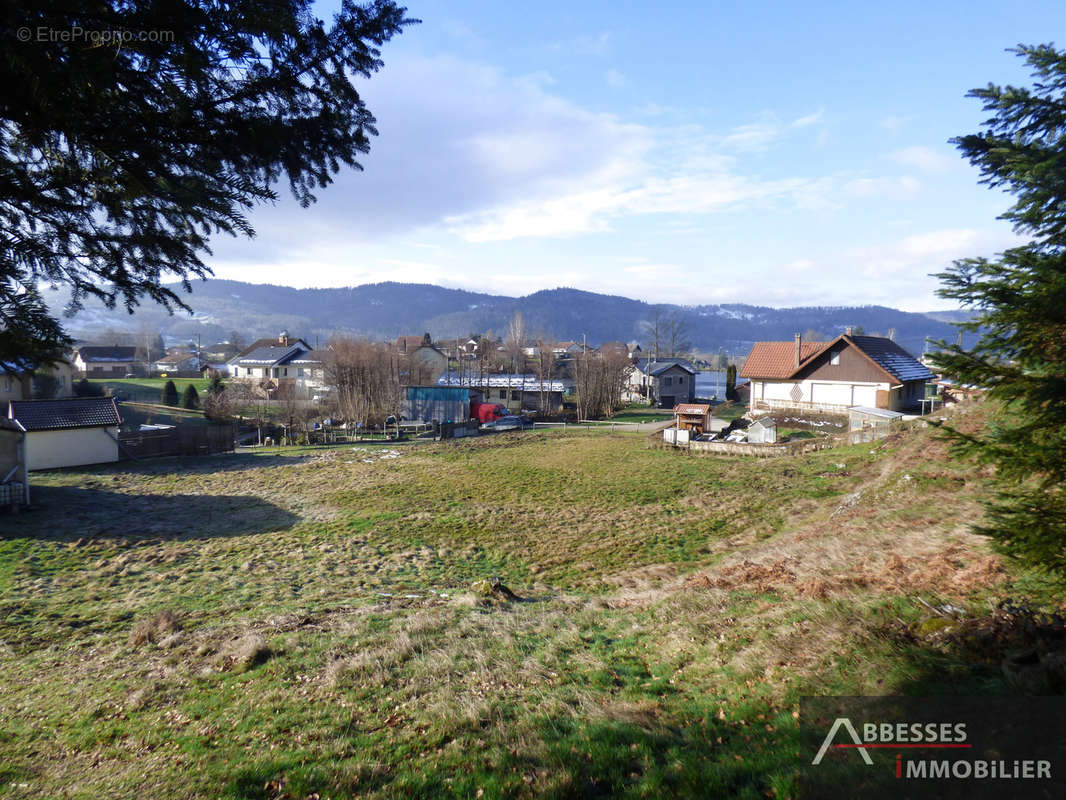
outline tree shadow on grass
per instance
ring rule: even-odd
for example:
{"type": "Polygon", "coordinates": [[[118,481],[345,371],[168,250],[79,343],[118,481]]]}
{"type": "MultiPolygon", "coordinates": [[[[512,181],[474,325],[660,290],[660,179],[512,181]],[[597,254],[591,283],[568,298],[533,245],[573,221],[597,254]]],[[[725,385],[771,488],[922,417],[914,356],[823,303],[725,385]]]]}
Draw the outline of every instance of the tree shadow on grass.
{"type": "Polygon", "coordinates": [[[216,473],[283,467],[301,464],[316,454],[255,453],[235,452],[193,456],[162,456],[142,459],[135,461],[130,460],[109,464],[69,468],[73,472],[92,471],[94,475],[108,476],[126,474],[140,475],[193,474],[216,473]]]}
{"type": "Polygon", "coordinates": [[[297,515],[260,497],[252,495],[194,495],[188,494],[132,495],[100,489],[63,486],[31,486],[33,507],[18,514],[0,514],[0,537],[45,539],[65,542],[82,541],[103,541],[190,540],[236,536],[289,529],[301,521],[297,515]]]}
{"type": "Polygon", "coordinates": [[[708,715],[679,726],[648,725],[616,720],[579,720],[572,717],[543,718],[538,725],[537,742],[507,740],[491,730],[484,730],[487,747],[452,752],[443,758],[402,758],[373,771],[337,764],[300,763],[296,758],[276,757],[242,769],[222,788],[221,797],[272,800],[313,796],[349,797],[378,796],[413,798],[550,798],[561,800],[592,798],[709,797],[760,799],[769,796],[783,796],[794,779],[798,735],[795,730],[770,732],[753,726],[721,722],[708,715]]]}

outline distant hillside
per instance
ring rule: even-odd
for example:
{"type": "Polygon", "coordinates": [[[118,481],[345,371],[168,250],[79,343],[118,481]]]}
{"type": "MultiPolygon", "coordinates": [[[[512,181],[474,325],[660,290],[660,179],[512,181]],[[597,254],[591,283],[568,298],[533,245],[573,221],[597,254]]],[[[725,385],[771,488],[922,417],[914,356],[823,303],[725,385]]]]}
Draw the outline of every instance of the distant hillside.
{"type": "MultiPolygon", "coordinates": [[[[912,352],[921,353],[927,338],[954,340],[957,334],[950,322],[966,316],[960,312],[909,313],[881,306],[773,308],[736,304],[691,306],[652,304],[623,297],[562,288],[541,291],[518,298],[445,288],[432,285],[388,282],[348,288],[305,289],[222,280],[194,283],[194,293],[186,298],[195,315],[180,312],[170,317],[159,307],[145,306],[134,315],[92,304],[65,323],[71,334],[96,340],[109,331],[161,330],[169,338],[201,336],[202,341],[228,338],[231,331],[238,331],[247,339],[273,335],[284,328],[309,340],[324,340],[336,332],[366,335],[378,339],[428,332],[437,340],[490,331],[502,336],[516,310],[523,314],[529,334],[576,341],[585,336],[588,342],[644,340],[643,324],[657,313],[679,313],[686,320],[694,347],[701,351],[744,352],[754,341],[789,339],[797,332],[815,331],[830,339],[849,325],[861,325],[868,334],[895,331],[896,340],[912,352]]],[[[56,293],[51,300],[57,311],[65,299],[56,293]]]]}

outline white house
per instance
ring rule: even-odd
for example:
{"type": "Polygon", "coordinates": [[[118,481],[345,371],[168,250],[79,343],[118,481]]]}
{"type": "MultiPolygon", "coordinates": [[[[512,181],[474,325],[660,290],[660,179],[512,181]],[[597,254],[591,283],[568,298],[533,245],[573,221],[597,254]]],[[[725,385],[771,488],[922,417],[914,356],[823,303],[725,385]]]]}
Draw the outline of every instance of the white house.
{"type": "Polygon", "coordinates": [[[883,337],[855,336],[850,330],[830,342],[804,343],[798,333],[792,342],[759,342],[754,345],[739,375],[750,379],[750,406],[751,410],[784,408],[842,412],[854,406],[864,406],[897,411],[917,407],[924,396],[926,382],[933,379],[933,373],[892,340],[883,337]]]}
{"type": "Polygon", "coordinates": [[[292,339],[283,331],[276,340],[260,340],[229,362],[229,372],[233,378],[251,382],[270,399],[287,396],[287,392],[294,392],[298,398],[312,395],[325,384],[324,365],[310,346],[301,339],[292,339]]]}
{"type": "Polygon", "coordinates": [[[9,405],[9,418],[25,435],[25,456],[27,470],[38,470],[119,461],[118,433],[121,420],[114,398],[97,398],[13,401],[9,405]]]}
{"type": "Polygon", "coordinates": [[[73,365],[78,372],[89,378],[123,378],[127,374],[143,375],[146,370],[146,365],[139,355],[137,346],[102,346],[88,345],[76,349],[73,365]]]}

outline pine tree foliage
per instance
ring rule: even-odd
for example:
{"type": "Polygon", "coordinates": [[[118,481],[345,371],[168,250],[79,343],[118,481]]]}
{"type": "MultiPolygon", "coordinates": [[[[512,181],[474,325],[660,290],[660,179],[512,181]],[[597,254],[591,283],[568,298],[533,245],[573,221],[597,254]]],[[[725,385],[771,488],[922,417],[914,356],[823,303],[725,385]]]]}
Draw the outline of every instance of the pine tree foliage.
{"type": "Polygon", "coordinates": [[[194,385],[190,383],[186,387],[182,395],[181,402],[181,407],[187,409],[198,409],[200,405],[199,395],[194,385]]]}
{"type": "Polygon", "coordinates": [[[999,490],[986,504],[985,522],[978,530],[992,537],[1001,551],[1048,570],[1066,574],[1066,498],[1061,488],[1066,475],[1066,53],[1043,46],[1019,46],[1014,52],[1025,59],[1033,74],[1032,87],[990,86],[970,92],[992,113],[980,132],[953,140],[965,157],[982,172],[981,183],[1010,191],[1018,200],[1003,216],[1032,241],[1023,246],[1007,250],[994,259],[976,258],[961,260],[938,276],[943,284],[938,293],[975,312],[973,319],[959,327],[980,336],[976,345],[968,350],[940,342],[939,367],[958,382],[983,387],[998,411],[985,430],[975,435],[947,429],[958,450],[996,468],[999,490]]]}
{"type": "Polygon", "coordinates": [[[161,395],[161,404],[167,406],[178,406],[179,402],[179,397],[176,386],[172,380],[168,380],[164,386],[161,395]]]}
{"type": "Polygon", "coordinates": [[[380,47],[412,21],[390,0],[375,0],[363,6],[344,0],[329,25],[316,17],[313,0],[238,0],[222,3],[164,0],[39,0],[5,5],[0,60],[0,298],[0,362],[11,356],[52,357],[65,341],[58,321],[44,313],[36,291],[39,284],[65,285],[72,290],[72,311],[89,295],[131,311],[144,297],[170,308],[187,308],[180,296],[162,284],[179,279],[189,292],[191,279],[211,274],[203,259],[213,234],[254,235],[246,214],[256,204],[275,200],[274,184],[285,180],[300,203],[307,207],[343,166],[360,169],[357,157],[368,152],[376,123],[354,83],[381,68],[380,47]]]}

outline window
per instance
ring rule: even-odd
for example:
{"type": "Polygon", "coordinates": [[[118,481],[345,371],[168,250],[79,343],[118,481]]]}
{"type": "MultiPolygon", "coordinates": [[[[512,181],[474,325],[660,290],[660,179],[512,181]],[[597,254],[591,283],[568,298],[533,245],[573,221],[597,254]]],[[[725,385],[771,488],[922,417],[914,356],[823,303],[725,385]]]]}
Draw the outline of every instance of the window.
{"type": "Polygon", "coordinates": [[[288,376],[288,368],[284,368],[283,371],[283,376],[286,377],[288,376]]]}
{"type": "Polygon", "coordinates": [[[279,368],[274,367],[276,368],[273,368],[273,372],[272,377],[276,378],[279,377],[279,368]]]}
{"type": "Polygon", "coordinates": [[[672,381],[671,377],[665,377],[663,380],[663,385],[666,386],[670,386],[672,381]]]}
{"type": "Polygon", "coordinates": [[[506,399],[506,390],[502,389],[500,390],[499,391],[499,399],[506,399]]]}
{"type": "Polygon", "coordinates": [[[4,391],[7,392],[11,390],[11,382],[9,378],[5,378],[4,383],[4,391]]]}
{"type": "Polygon", "coordinates": [[[298,368],[297,371],[297,377],[304,377],[304,369],[302,368],[298,368]]]}
{"type": "Polygon", "coordinates": [[[251,376],[252,374],[252,368],[248,367],[247,369],[246,367],[246,374],[247,376],[251,376]]]}
{"type": "Polygon", "coordinates": [[[685,382],[685,377],[683,376],[679,376],[678,379],[678,385],[683,385],[685,382]]]}
{"type": "Polygon", "coordinates": [[[514,401],[518,401],[521,399],[519,391],[516,390],[511,392],[511,400],[514,401]]]}
{"type": "Polygon", "coordinates": [[[840,350],[833,350],[830,355],[830,365],[840,365],[840,350]]]}

